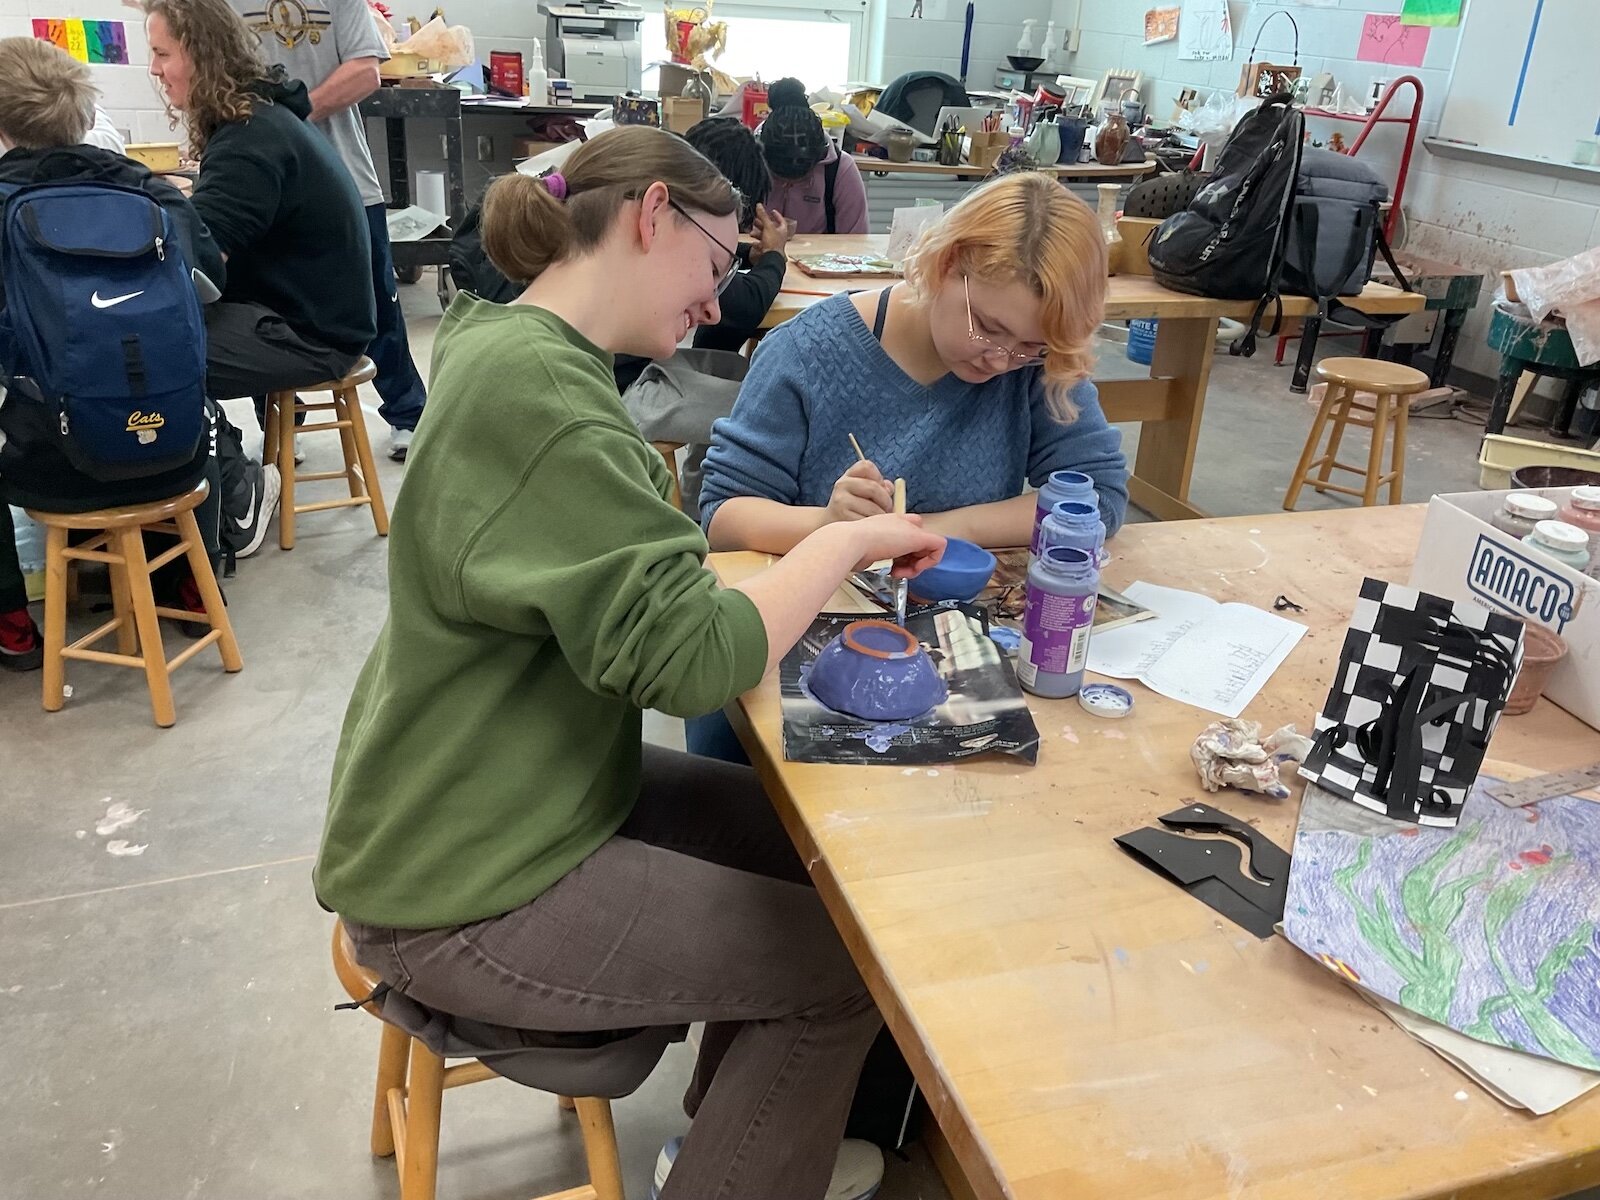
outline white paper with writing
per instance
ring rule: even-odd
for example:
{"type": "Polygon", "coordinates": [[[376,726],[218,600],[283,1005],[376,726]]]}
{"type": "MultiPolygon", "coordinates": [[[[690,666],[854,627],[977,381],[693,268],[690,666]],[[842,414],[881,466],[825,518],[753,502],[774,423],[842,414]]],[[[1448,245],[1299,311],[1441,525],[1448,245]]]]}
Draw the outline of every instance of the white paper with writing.
{"type": "Polygon", "coordinates": [[[1159,614],[1154,618],[1093,635],[1089,649],[1088,670],[1115,678],[1136,679],[1164,696],[1228,717],[1239,717],[1306,632],[1303,625],[1254,607],[1236,603],[1220,603],[1197,593],[1137,581],[1123,591],[1128,597],[1159,614]]]}

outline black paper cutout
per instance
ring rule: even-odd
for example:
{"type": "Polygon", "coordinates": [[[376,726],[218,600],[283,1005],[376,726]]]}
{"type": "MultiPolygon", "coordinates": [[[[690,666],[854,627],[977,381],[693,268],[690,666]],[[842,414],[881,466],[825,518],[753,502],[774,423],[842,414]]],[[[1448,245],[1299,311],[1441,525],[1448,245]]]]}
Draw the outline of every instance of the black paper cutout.
{"type": "Polygon", "coordinates": [[[1192,804],[1158,818],[1168,828],[1220,833],[1227,838],[1200,838],[1156,828],[1141,828],[1113,839],[1125,852],[1259,938],[1270,938],[1283,915],[1290,861],[1289,854],[1258,831],[1230,815],[1203,804],[1192,804]],[[1250,872],[1260,883],[1246,876],[1241,841],[1250,847],[1250,872]]]}

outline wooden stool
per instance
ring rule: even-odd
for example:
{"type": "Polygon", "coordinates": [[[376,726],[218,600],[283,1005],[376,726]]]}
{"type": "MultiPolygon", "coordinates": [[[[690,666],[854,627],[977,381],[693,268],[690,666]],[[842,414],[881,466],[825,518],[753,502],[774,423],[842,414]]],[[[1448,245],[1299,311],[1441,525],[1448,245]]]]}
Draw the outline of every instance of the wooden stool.
{"type": "Polygon", "coordinates": [[[1284,508],[1293,512],[1301,487],[1308,482],[1319,492],[1331,491],[1361,497],[1365,506],[1376,505],[1379,487],[1388,484],[1388,504],[1399,504],[1402,498],[1409,402],[1406,397],[1429,388],[1429,377],[1415,368],[1381,360],[1350,357],[1327,358],[1316,365],[1316,374],[1327,386],[1284,501],[1284,508]],[[1336,460],[1342,437],[1348,424],[1371,429],[1371,443],[1366,468],[1351,466],[1336,460]],[[1329,482],[1333,468],[1363,476],[1365,486],[1357,488],[1329,482]],[[1394,432],[1389,472],[1381,471],[1384,445],[1391,424],[1394,432]],[[1332,422],[1325,454],[1316,456],[1324,428],[1332,422]],[[1371,393],[1373,400],[1357,399],[1357,392],[1371,393]],[[1307,480],[1314,468],[1317,477],[1307,480]]]}
{"type": "Polygon", "coordinates": [[[47,529],[47,546],[43,679],[43,708],[53,713],[63,708],[66,658],[142,668],[146,675],[155,721],[163,729],[176,722],[169,673],[215,642],[227,673],[239,672],[244,665],[193,511],[208,496],[208,485],[203,482],[187,494],[163,501],[89,512],[65,514],[28,510],[30,516],[47,529]],[[197,613],[156,606],[151,586],[151,572],[185,555],[204,603],[210,631],[170,660],[165,657],[158,617],[167,617],[195,623],[197,613]],[[92,561],[109,564],[114,617],[71,645],[65,644],[69,562],[92,561]],[[147,530],[175,535],[179,542],[150,560],[146,557],[143,534],[147,530]],[[88,648],[114,631],[117,636],[117,654],[88,648]],[[79,545],[68,545],[69,531],[99,531],[79,545]]]}
{"type": "MultiPolygon", "coordinates": [[[[370,1137],[371,1152],[377,1157],[395,1156],[400,1179],[400,1200],[435,1200],[442,1097],[443,1090],[501,1077],[478,1060],[447,1067],[442,1057],[395,1025],[384,1022],[382,1031],[370,1137]]],[[[591,1182],[535,1200],[625,1200],[610,1102],[602,1098],[558,1096],[561,1108],[578,1113],[591,1182]]],[[[382,1016],[376,1004],[367,1002],[382,980],[357,962],[342,921],[336,921],[331,939],[335,972],[349,996],[375,1016],[382,1016]]]]}
{"type": "Polygon", "coordinates": [[[676,453],[684,447],[684,443],[668,441],[652,441],[651,445],[663,458],[671,481],[669,501],[682,512],[683,501],[676,453]]]}
{"type": "Polygon", "coordinates": [[[331,392],[331,402],[304,403],[293,389],[269,393],[266,406],[263,459],[279,467],[282,483],[279,515],[281,548],[288,551],[295,545],[295,519],[297,514],[348,506],[369,505],[378,536],[388,536],[388,521],[357,391],[358,385],[373,379],[377,370],[370,359],[362,357],[349,375],[337,380],[313,384],[297,390],[303,392],[331,392]],[[331,429],[340,431],[345,467],[338,471],[297,473],[294,463],[294,439],[297,434],[331,429]],[[334,479],[346,479],[350,497],[298,505],[295,500],[295,484],[334,479]],[[334,420],[296,427],[295,418],[301,413],[333,410],[334,420]]]}

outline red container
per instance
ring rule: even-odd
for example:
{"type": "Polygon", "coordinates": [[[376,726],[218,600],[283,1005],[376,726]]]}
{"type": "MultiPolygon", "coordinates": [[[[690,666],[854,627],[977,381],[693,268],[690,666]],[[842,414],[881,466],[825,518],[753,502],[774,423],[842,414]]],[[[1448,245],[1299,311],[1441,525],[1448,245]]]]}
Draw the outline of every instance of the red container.
{"type": "Polygon", "coordinates": [[[757,128],[770,110],[767,89],[763,86],[751,84],[745,86],[742,102],[742,122],[752,130],[757,128]]]}
{"type": "Polygon", "coordinates": [[[490,54],[490,90],[496,94],[506,96],[523,96],[524,90],[523,55],[519,52],[492,50],[490,54]]]}

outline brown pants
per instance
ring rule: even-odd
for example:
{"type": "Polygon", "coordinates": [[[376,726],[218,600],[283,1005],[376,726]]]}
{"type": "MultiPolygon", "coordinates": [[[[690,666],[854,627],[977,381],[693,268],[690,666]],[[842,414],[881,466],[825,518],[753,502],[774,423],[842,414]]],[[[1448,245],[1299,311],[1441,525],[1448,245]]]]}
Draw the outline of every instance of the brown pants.
{"type": "Polygon", "coordinates": [[[458,1016],[512,1027],[561,1032],[707,1022],[696,1070],[683,1104],[693,1121],[661,1200],[822,1200],[862,1063],[882,1022],[752,769],[646,746],[642,792],[629,820],[616,836],[536,900],[501,916],[458,928],[413,932],[349,924],[358,959],[420,1003],[458,1016]]]}

